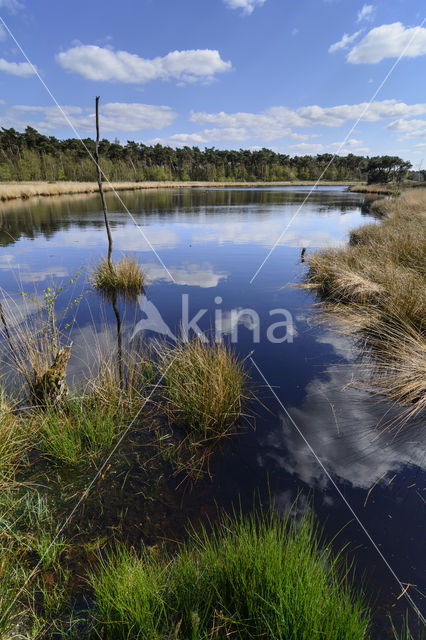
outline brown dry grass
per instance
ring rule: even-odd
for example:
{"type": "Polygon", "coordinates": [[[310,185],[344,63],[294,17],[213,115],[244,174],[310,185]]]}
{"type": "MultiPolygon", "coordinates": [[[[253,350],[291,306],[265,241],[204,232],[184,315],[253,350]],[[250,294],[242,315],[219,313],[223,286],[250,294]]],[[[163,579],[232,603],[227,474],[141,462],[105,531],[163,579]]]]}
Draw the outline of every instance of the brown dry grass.
{"type": "Polygon", "coordinates": [[[426,408],[426,266],[425,256],[426,236],[426,190],[416,190],[402,193],[401,198],[383,201],[383,217],[380,223],[368,224],[351,232],[349,245],[342,249],[329,249],[312,254],[309,259],[308,285],[317,290],[325,304],[325,309],[341,321],[346,331],[363,332],[365,354],[374,356],[375,365],[371,370],[371,380],[375,387],[388,394],[394,400],[410,406],[414,413],[426,408]]]}
{"type": "MultiPolygon", "coordinates": [[[[80,194],[89,194],[98,192],[98,182],[37,182],[0,182],[0,201],[4,201],[16,199],[26,199],[37,196],[50,196],[80,194]]],[[[128,190],[155,189],[171,189],[197,187],[221,187],[238,186],[242,187],[269,186],[302,186],[313,185],[313,181],[283,182],[214,182],[194,181],[180,182],[176,181],[152,182],[118,182],[110,183],[104,182],[103,187],[105,192],[113,190],[117,191],[128,190]]],[[[324,181],[319,184],[333,186],[354,184],[350,181],[340,182],[324,181]]]]}
{"type": "Polygon", "coordinates": [[[362,193],[376,195],[389,195],[398,194],[402,188],[399,184],[398,186],[391,184],[357,184],[350,186],[349,191],[358,193],[362,193]]]}

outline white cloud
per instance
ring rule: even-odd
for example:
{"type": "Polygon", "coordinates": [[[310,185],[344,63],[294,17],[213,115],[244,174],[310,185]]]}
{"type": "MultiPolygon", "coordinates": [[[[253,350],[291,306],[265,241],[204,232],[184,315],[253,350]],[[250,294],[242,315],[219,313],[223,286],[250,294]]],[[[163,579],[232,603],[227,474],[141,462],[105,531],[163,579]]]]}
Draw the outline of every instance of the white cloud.
{"type": "Polygon", "coordinates": [[[387,58],[396,58],[403,54],[403,57],[415,57],[426,54],[426,28],[420,27],[405,27],[400,21],[395,23],[382,25],[371,30],[347,55],[347,62],[354,64],[372,64],[377,63],[387,58]]]}
{"type": "Polygon", "coordinates": [[[248,137],[247,131],[243,128],[213,128],[211,129],[206,129],[196,133],[178,133],[164,138],[158,137],[144,142],[151,145],[160,144],[174,147],[179,146],[192,146],[205,145],[214,142],[224,140],[245,141],[248,137]]]}
{"type": "MultiPolygon", "coordinates": [[[[173,123],[177,116],[171,107],[165,106],[148,105],[140,103],[108,103],[100,105],[100,124],[102,133],[107,133],[123,131],[138,131],[144,129],[161,129],[173,123]]],[[[38,106],[16,105],[6,109],[2,114],[2,126],[22,129],[29,125],[45,134],[69,125],[58,108],[54,106],[38,106]]],[[[94,132],[95,125],[94,114],[91,108],[65,105],[61,107],[78,131],[94,132]]]]}
{"type": "MultiPolygon", "coordinates": [[[[232,113],[220,112],[216,113],[192,112],[189,121],[200,124],[209,124],[214,126],[194,132],[183,132],[164,137],[159,137],[149,140],[149,144],[159,143],[174,146],[206,145],[225,140],[242,142],[249,139],[256,144],[258,140],[263,145],[288,136],[301,143],[289,147],[297,152],[316,153],[327,150],[326,146],[306,142],[322,134],[295,133],[292,129],[299,127],[314,127],[318,126],[337,127],[358,119],[367,122],[376,122],[387,119],[408,117],[426,113],[426,103],[409,105],[395,100],[374,101],[369,107],[367,103],[326,107],[312,105],[293,109],[283,106],[272,107],[259,113],[240,112],[232,113]]],[[[361,147],[361,142],[353,139],[345,143],[345,148],[340,150],[340,154],[350,153],[351,147],[359,146],[358,152],[368,152],[367,147],[361,147]]],[[[342,143],[334,143],[334,148],[342,143]]]]}
{"type": "MultiPolygon", "coordinates": [[[[404,436],[394,437],[386,430],[377,428],[384,422],[383,415],[390,421],[396,412],[390,404],[380,403],[366,393],[349,386],[351,379],[347,370],[342,368],[338,372],[329,370],[327,379],[314,379],[305,389],[305,398],[301,407],[290,407],[289,412],[301,429],[320,459],[324,461],[329,472],[338,478],[366,491],[379,477],[389,474],[387,480],[394,474],[409,468],[413,474],[425,468],[424,452],[417,439],[404,436]]],[[[267,465],[270,470],[272,460],[278,468],[284,469],[310,486],[325,490],[330,483],[286,416],[282,415],[280,424],[270,431],[259,445],[258,459],[261,466],[267,465]]]]}
{"type": "MultiPolygon", "coordinates": [[[[217,243],[221,245],[230,243],[238,245],[245,244],[254,244],[259,246],[270,247],[272,237],[279,237],[282,230],[291,219],[292,211],[283,217],[282,213],[263,219],[262,225],[245,220],[236,220],[225,225],[221,222],[206,224],[201,232],[196,231],[192,236],[191,240],[193,244],[217,243]]],[[[355,212],[353,217],[348,213],[340,227],[336,224],[333,229],[315,228],[315,222],[317,214],[317,203],[312,201],[309,209],[305,211],[304,216],[296,222],[293,225],[279,241],[279,246],[298,247],[319,247],[342,246],[345,242],[345,232],[354,226],[354,217],[359,216],[359,211],[355,212]]],[[[297,207],[296,201],[292,206],[297,207]]]]}
{"type": "MultiPolygon", "coordinates": [[[[348,140],[345,143],[346,146],[351,147],[358,147],[363,145],[363,141],[359,140],[353,138],[348,140]]],[[[341,142],[335,142],[331,144],[331,146],[338,147],[343,143],[341,142]]]]}
{"type": "Polygon", "coordinates": [[[157,79],[166,80],[175,80],[181,83],[190,83],[198,81],[211,81],[216,74],[232,70],[231,62],[224,61],[217,50],[195,50],[173,51],[163,57],[147,59],[125,51],[118,51],[93,45],[79,45],[57,55],[55,60],[67,71],[76,73],[87,79],[97,81],[106,81],[143,84],[157,79]]]}
{"type": "Polygon", "coordinates": [[[373,20],[374,16],[375,8],[373,5],[364,4],[362,8],[358,11],[357,18],[357,22],[360,22],[364,20],[370,21],[373,20]]]}
{"type": "Polygon", "coordinates": [[[296,140],[305,141],[314,138],[320,137],[323,135],[321,134],[303,134],[293,133],[289,135],[291,138],[296,140]]]}
{"type": "MultiPolygon", "coordinates": [[[[134,215],[139,225],[144,225],[144,235],[137,230],[131,221],[121,226],[115,226],[114,231],[114,246],[117,250],[125,252],[152,252],[152,245],[156,250],[165,249],[174,249],[180,244],[181,240],[179,236],[176,232],[166,228],[162,225],[155,226],[147,224],[145,220],[137,214],[134,215]]],[[[99,234],[98,230],[92,227],[68,231],[63,237],[56,235],[47,240],[39,237],[40,249],[47,247],[73,247],[77,246],[89,248],[95,251],[99,250],[99,234]]]]}
{"type": "MultiPolygon", "coordinates": [[[[217,286],[221,280],[227,280],[228,274],[223,272],[216,273],[210,263],[206,263],[201,265],[197,264],[184,263],[183,265],[168,266],[168,270],[174,278],[175,283],[179,285],[196,286],[203,288],[213,288],[217,286]]],[[[144,270],[147,276],[147,282],[150,283],[158,281],[169,281],[170,279],[167,272],[161,265],[152,263],[144,263],[144,270]]]]}
{"type": "Polygon", "coordinates": [[[335,127],[343,125],[345,122],[355,120],[362,116],[361,121],[374,122],[386,119],[412,116],[426,113],[426,103],[422,103],[410,105],[392,99],[373,102],[364,114],[367,102],[351,105],[339,105],[331,107],[322,107],[314,105],[293,109],[283,106],[272,107],[259,113],[249,113],[245,112],[229,113],[221,112],[217,113],[193,112],[190,118],[192,122],[211,124],[217,127],[246,128],[254,135],[268,141],[291,134],[291,127],[300,127],[323,126],[335,127]]]}
{"type": "Polygon", "coordinates": [[[23,5],[17,0],[0,0],[0,9],[5,9],[14,12],[21,8],[22,8],[23,5]]]}
{"type": "Polygon", "coordinates": [[[328,50],[329,53],[333,53],[339,50],[348,48],[351,43],[363,32],[360,30],[351,35],[345,33],[342,37],[341,40],[331,45],[328,50]]]}
{"type": "Polygon", "coordinates": [[[419,119],[415,119],[407,120],[401,118],[388,124],[386,128],[389,130],[399,133],[405,134],[400,139],[423,137],[426,135],[426,120],[419,119]]]}
{"type": "Polygon", "coordinates": [[[407,120],[403,119],[398,119],[388,124],[386,128],[393,131],[402,132],[411,132],[420,129],[426,128],[426,120],[416,119],[407,120]]]}
{"type": "MultiPolygon", "coordinates": [[[[100,107],[100,123],[104,130],[109,131],[133,131],[143,129],[161,129],[173,123],[177,115],[170,106],[164,106],[148,105],[140,103],[107,103],[100,107]]],[[[90,125],[93,126],[93,114],[90,125]]]]}
{"type": "Polygon", "coordinates": [[[3,41],[7,39],[7,35],[8,35],[4,27],[0,23],[0,41],[3,41]]]}
{"type": "Polygon", "coordinates": [[[351,147],[342,147],[336,154],[340,156],[345,156],[351,153],[354,154],[363,155],[372,153],[369,147],[364,146],[362,147],[358,147],[355,149],[351,147]]]}
{"type": "Polygon", "coordinates": [[[18,62],[20,63],[6,61],[6,60],[0,57],[0,71],[3,71],[7,73],[21,77],[27,77],[35,75],[35,71],[33,67],[27,62],[18,62]]]}
{"type": "Polygon", "coordinates": [[[315,153],[319,153],[324,150],[324,145],[317,143],[309,143],[304,142],[294,145],[290,145],[289,148],[293,151],[302,153],[307,154],[315,153]]]}
{"type": "Polygon", "coordinates": [[[242,9],[245,14],[251,14],[256,7],[262,7],[266,0],[224,0],[225,4],[232,9],[242,9]]]}

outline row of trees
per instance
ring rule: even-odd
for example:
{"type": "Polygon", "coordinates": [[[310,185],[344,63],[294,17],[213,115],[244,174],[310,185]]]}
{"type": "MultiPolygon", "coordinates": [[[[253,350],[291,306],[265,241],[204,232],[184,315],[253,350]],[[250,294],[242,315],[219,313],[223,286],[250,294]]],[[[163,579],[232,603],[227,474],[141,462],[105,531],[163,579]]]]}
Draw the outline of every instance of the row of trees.
{"type": "MultiPolygon", "coordinates": [[[[292,157],[265,148],[258,150],[218,150],[213,147],[201,150],[197,147],[174,148],[160,145],[150,146],[130,141],[124,145],[104,139],[99,144],[100,163],[105,174],[111,181],[182,180],[232,181],[271,181],[316,180],[321,176],[325,180],[365,180],[378,182],[399,181],[406,177],[411,164],[397,157],[383,156],[370,158],[351,154],[344,157],[337,156],[329,167],[332,154],[309,155],[292,157]]],[[[96,181],[96,168],[86,149],[94,156],[95,142],[89,137],[81,141],[75,138],[60,140],[55,137],[42,135],[32,127],[27,127],[24,132],[2,128],[0,135],[0,180],[29,181],[33,180],[50,181],[64,180],[79,181],[96,181]]]]}

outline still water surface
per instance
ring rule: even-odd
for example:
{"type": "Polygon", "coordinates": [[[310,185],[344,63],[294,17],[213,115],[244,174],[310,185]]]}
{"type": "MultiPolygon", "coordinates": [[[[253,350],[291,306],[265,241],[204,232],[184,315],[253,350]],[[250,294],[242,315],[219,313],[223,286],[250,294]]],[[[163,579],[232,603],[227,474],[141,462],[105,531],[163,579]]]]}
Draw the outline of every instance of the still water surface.
{"type": "MultiPolygon", "coordinates": [[[[419,425],[409,425],[395,438],[386,428],[397,413],[387,402],[351,385],[357,352],[350,340],[329,326],[315,322],[315,295],[294,285],[302,280],[307,266],[299,260],[302,246],[310,252],[320,247],[343,245],[351,228],[372,220],[363,196],[337,188],[318,188],[300,211],[251,285],[251,278],[308,193],[305,188],[278,188],[252,189],[194,189],[120,193],[121,197],[143,230],[141,235],[114,194],[107,194],[114,244],[114,257],[128,253],[138,257],[148,277],[142,307],[152,303],[173,333],[182,319],[182,294],[187,294],[190,319],[201,309],[208,309],[198,324],[204,330],[212,330],[217,317],[223,333],[232,331],[231,309],[254,309],[258,315],[260,342],[253,345],[254,319],[243,316],[238,326],[238,350],[244,357],[251,353],[255,362],[403,583],[414,584],[409,593],[424,612],[426,587],[425,570],[425,479],[426,453],[419,425]],[[265,335],[271,323],[270,309],[284,308],[292,315],[291,341],[272,345],[265,335]],[[176,282],[172,281],[150,246],[156,250],[176,282]]],[[[288,509],[300,491],[299,509],[311,500],[328,538],[336,537],[337,546],[347,545],[370,594],[378,606],[378,629],[389,612],[397,617],[408,607],[397,584],[280,405],[255,369],[251,371],[264,407],[257,407],[256,426],[238,435],[212,463],[213,476],[176,500],[183,513],[207,512],[216,503],[228,507],[237,500],[248,510],[257,490],[266,504],[270,493],[281,508],[288,509]]],[[[19,290],[48,287],[51,280],[67,282],[84,263],[85,274],[71,290],[75,296],[88,288],[87,274],[106,250],[106,238],[98,196],[74,196],[0,205],[0,286],[19,304],[19,290]]],[[[76,380],[89,357],[94,332],[100,345],[108,339],[107,325],[115,322],[113,312],[89,289],[79,307],[70,372],[76,380]]],[[[136,325],[143,328],[145,315],[138,304],[121,303],[124,340],[130,339],[136,325]]],[[[144,331],[147,340],[154,334],[144,331]]]]}

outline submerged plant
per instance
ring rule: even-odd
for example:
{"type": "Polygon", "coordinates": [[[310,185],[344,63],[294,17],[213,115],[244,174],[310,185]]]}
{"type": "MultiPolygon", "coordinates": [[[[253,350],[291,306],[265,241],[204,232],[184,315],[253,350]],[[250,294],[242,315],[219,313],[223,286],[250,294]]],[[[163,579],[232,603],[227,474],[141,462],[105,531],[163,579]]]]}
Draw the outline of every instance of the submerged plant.
{"type": "MultiPolygon", "coordinates": [[[[417,632],[413,632],[410,626],[409,617],[407,612],[402,621],[402,624],[399,632],[396,627],[391,617],[390,620],[391,627],[393,640],[424,640],[425,636],[424,627],[417,629],[417,632]]],[[[418,621],[417,628],[422,623],[418,621]]]]}
{"type": "Polygon", "coordinates": [[[103,638],[159,640],[163,638],[189,638],[195,640],[235,638],[241,640],[260,638],[275,640],[290,638],[294,640],[364,640],[369,637],[369,613],[362,598],[354,591],[340,557],[333,556],[330,548],[321,546],[312,518],[305,515],[297,524],[275,513],[245,517],[238,513],[231,518],[223,518],[211,535],[203,528],[199,534],[191,530],[189,542],[174,557],[158,555],[144,550],[139,554],[122,547],[108,555],[103,563],[90,577],[95,596],[95,624],[103,638]]]}

